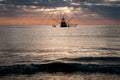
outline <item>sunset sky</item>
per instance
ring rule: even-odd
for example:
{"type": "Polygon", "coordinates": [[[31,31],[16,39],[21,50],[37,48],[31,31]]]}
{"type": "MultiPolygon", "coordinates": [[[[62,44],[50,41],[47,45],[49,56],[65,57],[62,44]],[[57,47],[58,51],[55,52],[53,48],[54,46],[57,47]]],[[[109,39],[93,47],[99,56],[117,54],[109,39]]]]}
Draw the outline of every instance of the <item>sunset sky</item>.
{"type": "Polygon", "coordinates": [[[82,24],[120,24],[120,0],[0,0],[0,25],[32,25],[49,24],[57,24],[51,19],[56,18],[58,21],[63,15],[67,20],[71,17],[73,17],[73,19],[71,22],[71,23],[82,24]]]}

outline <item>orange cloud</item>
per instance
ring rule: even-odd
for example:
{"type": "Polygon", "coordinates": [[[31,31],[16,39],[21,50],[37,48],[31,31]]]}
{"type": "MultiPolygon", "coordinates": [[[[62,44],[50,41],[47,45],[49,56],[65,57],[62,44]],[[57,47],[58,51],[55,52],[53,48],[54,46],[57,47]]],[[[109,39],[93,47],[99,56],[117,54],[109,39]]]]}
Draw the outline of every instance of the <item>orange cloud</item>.
{"type": "MultiPolygon", "coordinates": [[[[55,24],[57,24],[51,19],[50,19],[43,17],[16,17],[18,18],[12,17],[0,17],[0,25],[35,25],[48,24],[52,24],[50,25],[55,24]]],[[[102,25],[107,24],[120,24],[119,21],[120,23],[120,21],[110,20],[72,20],[71,23],[78,24],[104,24],[102,25]]]]}
{"type": "Polygon", "coordinates": [[[35,25],[46,24],[50,24],[51,23],[50,20],[49,20],[45,18],[41,18],[37,17],[39,18],[35,17],[19,17],[17,18],[13,17],[15,18],[11,17],[13,18],[9,17],[3,17],[1,18],[0,19],[0,25],[35,25]]]}

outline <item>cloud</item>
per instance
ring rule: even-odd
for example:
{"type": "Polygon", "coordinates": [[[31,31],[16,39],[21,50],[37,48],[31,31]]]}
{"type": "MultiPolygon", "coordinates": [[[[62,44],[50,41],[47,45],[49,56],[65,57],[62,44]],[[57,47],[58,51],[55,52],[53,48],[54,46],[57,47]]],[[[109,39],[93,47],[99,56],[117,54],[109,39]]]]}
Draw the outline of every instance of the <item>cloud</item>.
{"type": "Polygon", "coordinates": [[[74,3],[81,4],[76,6],[77,7],[81,7],[85,13],[92,14],[97,14],[106,19],[109,19],[120,20],[120,1],[118,0],[72,0],[74,3]]]}
{"type": "Polygon", "coordinates": [[[90,11],[98,14],[104,17],[104,18],[111,19],[116,19],[116,20],[120,19],[120,7],[114,6],[105,6],[97,5],[93,5],[95,6],[91,6],[89,9],[90,11]]]}
{"type": "Polygon", "coordinates": [[[67,15],[71,15],[76,16],[79,18],[84,19],[100,19],[104,18],[105,19],[120,20],[120,1],[118,0],[0,0],[0,16],[16,17],[23,16],[27,16],[32,15],[32,16],[36,15],[41,16],[49,14],[50,15],[54,15],[52,14],[57,15],[58,13],[58,15],[63,12],[67,14],[67,15]]]}
{"type": "Polygon", "coordinates": [[[33,6],[47,7],[59,7],[62,6],[60,7],[64,6],[68,6],[69,5],[66,1],[62,0],[5,0],[1,3],[9,5],[20,5],[33,6]]]}

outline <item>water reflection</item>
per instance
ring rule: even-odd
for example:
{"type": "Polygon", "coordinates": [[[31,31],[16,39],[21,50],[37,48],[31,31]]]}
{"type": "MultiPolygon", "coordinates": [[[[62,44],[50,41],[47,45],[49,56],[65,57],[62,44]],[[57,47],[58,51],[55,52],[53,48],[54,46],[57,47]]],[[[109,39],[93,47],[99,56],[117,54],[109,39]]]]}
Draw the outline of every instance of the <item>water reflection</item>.
{"type": "MultiPolygon", "coordinates": [[[[69,28],[62,28],[56,27],[56,28],[44,26],[36,26],[14,27],[0,27],[0,61],[1,65],[3,64],[7,64],[9,61],[10,59],[11,63],[9,64],[20,63],[40,63],[46,61],[56,60],[60,60],[60,58],[69,58],[88,57],[120,57],[120,27],[118,26],[96,26],[92,25],[90,26],[84,25],[85,26],[82,25],[74,28],[73,27],[69,28]]],[[[98,62],[96,63],[100,63],[100,64],[102,63],[98,62]]]]}

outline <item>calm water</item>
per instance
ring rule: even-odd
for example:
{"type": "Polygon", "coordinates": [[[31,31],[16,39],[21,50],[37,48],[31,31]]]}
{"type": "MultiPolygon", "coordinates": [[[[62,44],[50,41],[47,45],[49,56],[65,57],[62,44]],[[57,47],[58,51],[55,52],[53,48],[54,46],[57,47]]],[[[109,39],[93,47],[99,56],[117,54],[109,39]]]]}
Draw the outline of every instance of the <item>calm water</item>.
{"type": "MultiPolygon", "coordinates": [[[[112,64],[120,64],[119,59],[116,60],[115,58],[119,58],[120,56],[120,26],[114,25],[115,26],[110,25],[104,26],[106,25],[81,25],[76,27],[64,28],[56,27],[56,28],[48,26],[1,26],[0,29],[0,66],[4,66],[22,64],[40,64],[59,61],[67,63],[73,63],[92,64],[97,64],[101,65],[112,64]],[[111,58],[105,60],[99,59],[99,57],[111,58]],[[87,57],[94,60],[86,60],[87,57]],[[81,58],[85,58],[86,59],[81,60],[79,59],[81,58]]],[[[11,76],[11,80],[13,80],[13,77],[16,79],[14,80],[20,80],[16,78],[15,77],[15,76],[11,76]]],[[[105,75],[101,74],[96,74],[97,76],[101,76],[105,77],[105,75]]],[[[48,76],[53,76],[56,74],[46,74],[48,76]]],[[[76,74],[76,76],[72,76],[78,78],[80,74],[76,74]]],[[[42,75],[40,74],[42,73],[34,75],[32,76],[35,76],[42,75]]],[[[58,75],[60,76],[56,75],[58,77],[63,76],[63,74],[58,75]]],[[[2,77],[1,79],[8,80],[6,79],[2,77]]],[[[115,78],[115,76],[119,77],[117,75],[113,75],[115,78]]],[[[86,80],[88,79],[83,79],[81,78],[81,80],[86,80]]],[[[97,78],[95,79],[91,79],[94,80],[98,80],[97,78]]],[[[27,76],[21,76],[24,77],[29,77],[27,76]]],[[[93,76],[92,73],[91,76],[93,76]]],[[[85,77],[85,76],[86,75],[82,76],[85,77]]],[[[43,78],[45,74],[42,74],[44,75],[43,78]]]]}

